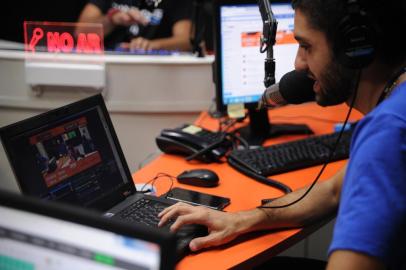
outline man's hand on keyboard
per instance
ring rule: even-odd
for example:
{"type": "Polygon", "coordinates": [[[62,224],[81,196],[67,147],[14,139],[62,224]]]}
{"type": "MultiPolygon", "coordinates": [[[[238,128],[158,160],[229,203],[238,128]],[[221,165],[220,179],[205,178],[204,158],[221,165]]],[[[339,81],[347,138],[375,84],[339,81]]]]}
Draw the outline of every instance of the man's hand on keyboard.
{"type": "Polygon", "coordinates": [[[207,236],[195,238],[190,242],[189,247],[192,251],[196,251],[202,249],[227,243],[234,239],[240,234],[242,233],[238,225],[240,222],[239,214],[222,212],[201,206],[193,206],[183,203],[178,203],[163,210],[158,216],[160,219],[159,227],[164,226],[170,219],[177,219],[170,228],[171,231],[175,232],[183,226],[189,224],[200,224],[206,226],[208,229],[209,234],[207,236]]]}

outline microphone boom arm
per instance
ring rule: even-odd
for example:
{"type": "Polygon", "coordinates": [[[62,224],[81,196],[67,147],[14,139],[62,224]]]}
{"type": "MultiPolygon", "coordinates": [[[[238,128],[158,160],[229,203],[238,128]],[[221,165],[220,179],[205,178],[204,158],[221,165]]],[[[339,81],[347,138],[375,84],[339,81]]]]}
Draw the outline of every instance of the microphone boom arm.
{"type": "Polygon", "coordinates": [[[259,8],[261,15],[263,23],[263,32],[261,38],[260,52],[262,53],[267,52],[267,57],[266,55],[264,66],[265,64],[265,73],[264,84],[266,88],[276,83],[275,76],[275,61],[273,53],[273,47],[276,42],[277,24],[278,24],[272,11],[271,6],[269,0],[258,0],[259,8]]]}

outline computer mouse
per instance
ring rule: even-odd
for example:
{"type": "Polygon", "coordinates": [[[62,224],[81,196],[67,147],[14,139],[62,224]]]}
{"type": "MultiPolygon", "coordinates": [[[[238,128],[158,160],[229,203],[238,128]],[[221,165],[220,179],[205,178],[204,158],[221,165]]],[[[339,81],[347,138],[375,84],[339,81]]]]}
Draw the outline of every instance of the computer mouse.
{"type": "Polygon", "coordinates": [[[178,182],[184,184],[196,186],[201,187],[214,187],[218,185],[219,179],[218,175],[213,171],[206,169],[194,169],[190,170],[187,170],[178,175],[177,178],[178,182]]]}

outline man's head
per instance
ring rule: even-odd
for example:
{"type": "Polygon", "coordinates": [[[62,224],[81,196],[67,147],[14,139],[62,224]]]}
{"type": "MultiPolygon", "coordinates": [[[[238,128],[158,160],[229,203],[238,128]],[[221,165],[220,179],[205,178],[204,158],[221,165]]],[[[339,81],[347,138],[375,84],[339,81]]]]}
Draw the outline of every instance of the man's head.
{"type": "MultiPolygon", "coordinates": [[[[356,80],[357,70],[348,67],[348,62],[343,61],[342,54],[337,54],[343,48],[343,18],[347,18],[353,8],[348,0],[293,0],[292,5],[295,10],[295,35],[299,43],[299,48],[295,64],[297,70],[306,70],[316,81],[314,88],[319,105],[332,105],[341,103],[349,99],[356,80]]],[[[355,4],[362,16],[363,22],[373,34],[372,44],[375,51],[371,58],[385,65],[394,67],[405,62],[406,56],[405,45],[401,34],[405,26],[403,0],[369,1],[358,0],[355,4]]],[[[358,20],[350,20],[351,23],[357,25],[358,20]]],[[[356,59],[355,64],[358,64],[356,59]]]]}

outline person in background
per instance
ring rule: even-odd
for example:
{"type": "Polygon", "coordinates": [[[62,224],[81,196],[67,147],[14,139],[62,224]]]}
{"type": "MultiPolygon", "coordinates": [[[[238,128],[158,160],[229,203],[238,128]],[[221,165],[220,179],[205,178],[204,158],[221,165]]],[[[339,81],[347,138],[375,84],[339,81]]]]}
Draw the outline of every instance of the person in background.
{"type": "MultiPolygon", "coordinates": [[[[187,224],[202,224],[208,227],[209,235],[191,240],[190,248],[194,251],[227,243],[242,234],[254,231],[304,226],[337,214],[337,218],[329,251],[327,269],[406,269],[406,60],[406,45],[402,34],[406,26],[406,4],[404,0],[369,1],[343,0],[293,0],[292,5],[295,10],[294,35],[299,44],[295,62],[295,70],[306,72],[315,82],[313,87],[318,105],[329,106],[345,102],[364,114],[353,132],[348,165],[329,180],[318,183],[306,196],[289,206],[277,208],[295,201],[303,195],[307,188],[298,190],[265,205],[252,210],[230,213],[179,203],[164,210],[159,214],[161,227],[171,219],[177,219],[170,227],[173,232],[187,224]]],[[[272,258],[264,268],[272,269],[272,258]]]]}
{"type": "Polygon", "coordinates": [[[192,6],[192,0],[116,0],[112,1],[108,0],[90,0],[84,8],[79,18],[78,22],[99,23],[103,24],[105,39],[105,49],[112,50],[118,49],[141,50],[172,50],[187,51],[191,50],[190,40],[192,24],[191,20],[192,6]]]}

